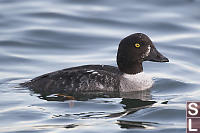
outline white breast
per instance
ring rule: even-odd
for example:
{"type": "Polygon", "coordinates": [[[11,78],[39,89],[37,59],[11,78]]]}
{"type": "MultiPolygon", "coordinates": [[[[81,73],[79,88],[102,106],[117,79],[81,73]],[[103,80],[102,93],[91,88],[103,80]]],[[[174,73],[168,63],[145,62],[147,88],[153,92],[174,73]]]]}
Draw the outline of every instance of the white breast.
{"type": "Polygon", "coordinates": [[[145,90],[151,87],[152,87],[153,83],[152,77],[148,75],[147,75],[143,72],[136,74],[123,74],[120,80],[120,91],[125,92],[138,91],[145,90]]]}

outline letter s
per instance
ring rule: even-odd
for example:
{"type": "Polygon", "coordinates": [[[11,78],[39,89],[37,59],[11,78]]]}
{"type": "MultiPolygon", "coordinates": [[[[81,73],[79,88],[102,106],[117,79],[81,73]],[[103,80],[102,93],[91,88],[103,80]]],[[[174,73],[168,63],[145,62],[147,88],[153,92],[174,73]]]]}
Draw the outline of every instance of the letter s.
{"type": "Polygon", "coordinates": [[[198,106],[197,103],[189,103],[189,105],[188,106],[190,110],[188,112],[191,115],[194,116],[198,114],[198,109],[197,109],[198,106]],[[194,113],[191,112],[190,110],[193,110],[194,111],[194,113]],[[194,107],[194,106],[196,106],[194,107]],[[193,105],[193,106],[192,105],[193,105]],[[195,107],[196,107],[196,108],[195,107]]]}

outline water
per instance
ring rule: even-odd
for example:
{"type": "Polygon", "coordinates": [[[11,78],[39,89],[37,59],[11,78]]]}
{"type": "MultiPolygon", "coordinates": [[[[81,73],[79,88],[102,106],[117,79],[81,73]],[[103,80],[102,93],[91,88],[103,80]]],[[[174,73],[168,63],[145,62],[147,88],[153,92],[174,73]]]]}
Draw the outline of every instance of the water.
{"type": "Polygon", "coordinates": [[[0,0],[0,93],[0,131],[4,133],[29,132],[57,132],[55,133],[68,132],[92,133],[109,132],[166,133],[184,133],[186,124],[185,117],[185,102],[188,100],[199,100],[200,92],[200,85],[199,81],[200,71],[200,62],[199,58],[200,54],[200,7],[200,1],[196,0],[127,0],[125,1],[113,0],[108,1],[104,0],[50,0],[46,1],[36,0],[0,0]],[[60,99],[59,100],[53,97],[42,97],[24,88],[20,88],[18,84],[45,73],[69,67],[87,64],[106,64],[116,66],[115,58],[119,41],[124,37],[135,32],[143,32],[150,36],[159,51],[170,59],[170,63],[156,63],[148,62],[144,63],[144,71],[154,77],[155,83],[149,92],[131,95],[132,99],[128,96],[124,98],[98,98],[81,101],[60,99]]]}

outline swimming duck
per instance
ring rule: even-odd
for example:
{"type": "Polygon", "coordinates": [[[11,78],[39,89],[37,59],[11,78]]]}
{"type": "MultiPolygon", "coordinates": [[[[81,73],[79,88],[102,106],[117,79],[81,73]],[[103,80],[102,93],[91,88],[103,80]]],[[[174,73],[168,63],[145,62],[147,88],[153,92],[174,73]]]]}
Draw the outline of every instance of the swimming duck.
{"type": "Polygon", "coordinates": [[[69,68],[49,73],[42,75],[24,83],[20,84],[21,86],[29,88],[35,92],[45,95],[56,94],[61,94],[76,95],[86,93],[86,94],[95,93],[95,94],[99,93],[108,94],[108,93],[129,92],[145,90],[149,88],[153,85],[153,80],[149,77],[144,77],[143,67],[142,65],[143,61],[164,62],[169,62],[169,60],[158,51],[148,36],[142,33],[136,33],[128,36],[121,40],[119,44],[117,55],[117,63],[118,67],[106,65],[87,65],[69,68]]]}

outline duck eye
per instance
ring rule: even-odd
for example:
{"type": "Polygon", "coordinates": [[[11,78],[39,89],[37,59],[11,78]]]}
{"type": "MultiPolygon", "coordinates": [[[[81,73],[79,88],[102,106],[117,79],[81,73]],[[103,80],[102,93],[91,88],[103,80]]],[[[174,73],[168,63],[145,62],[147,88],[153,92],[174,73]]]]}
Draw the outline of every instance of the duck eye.
{"type": "Polygon", "coordinates": [[[135,45],[136,48],[139,48],[140,46],[139,42],[138,44],[137,42],[135,45]]]}

